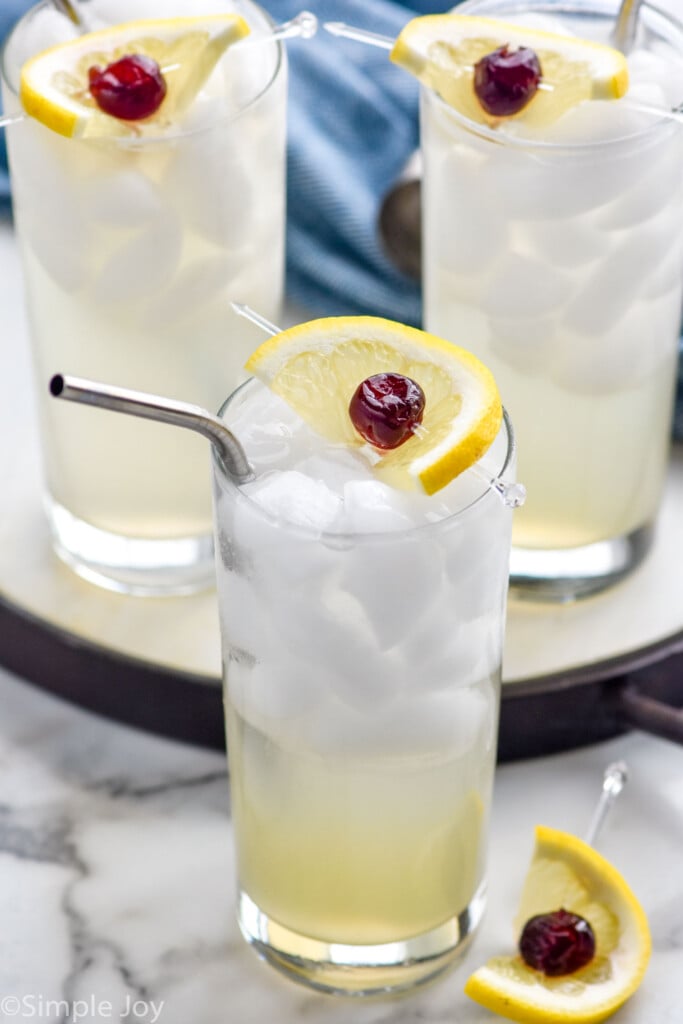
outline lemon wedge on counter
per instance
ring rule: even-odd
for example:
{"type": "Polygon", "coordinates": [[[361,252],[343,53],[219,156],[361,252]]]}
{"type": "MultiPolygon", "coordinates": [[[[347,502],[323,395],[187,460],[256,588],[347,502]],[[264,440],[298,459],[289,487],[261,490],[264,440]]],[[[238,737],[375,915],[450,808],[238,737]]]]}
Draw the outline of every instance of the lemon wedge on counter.
{"type": "Polygon", "coordinates": [[[549,977],[527,966],[519,955],[495,957],[474,973],[466,982],[465,993],[477,1002],[503,1017],[526,1024],[595,1024],[608,1018],[636,991],[642,980],[650,957],[651,941],[646,915],[627,883],[615,868],[591,847],[573,835],[544,827],[537,827],[534,855],[525,883],[515,926],[518,936],[530,917],[563,908],[584,918],[591,925],[596,942],[594,959],[579,971],[559,977],[549,977]]]}

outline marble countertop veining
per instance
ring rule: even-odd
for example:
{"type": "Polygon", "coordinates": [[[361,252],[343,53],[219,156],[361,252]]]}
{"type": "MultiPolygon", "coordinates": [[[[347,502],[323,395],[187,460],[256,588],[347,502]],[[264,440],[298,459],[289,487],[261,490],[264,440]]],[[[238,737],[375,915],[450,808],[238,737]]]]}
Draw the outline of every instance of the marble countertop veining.
{"type": "Polygon", "coordinates": [[[285,979],[257,959],[241,939],[234,919],[233,858],[228,785],[224,757],[142,734],[92,716],[40,692],[0,670],[0,909],[4,942],[0,966],[0,1022],[30,1019],[65,1024],[97,1024],[110,1019],[138,1024],[295,1024],[345,1024],[350,1019],[359,1024],[490,1024],[499,1019],[466,1000],[461,989],[467,972],[511,942],[510,922],[531,851],[533,826],[539,822],[580,832],[586,828],[606,765],[617,757],[627,759],[632,779],[612,812],[599,847],[621,869],[641,899],[652,926],[655,953],[640,992],[613,1018],[615,1024],[681,1024],[683,1010],[683,749],[637,733],[591,748],[540,760],[504,766],[498,769],[492,825],[489,908],[482,929],[462,968],[408,997],[360,1002],[315,994],[285,979]]]}

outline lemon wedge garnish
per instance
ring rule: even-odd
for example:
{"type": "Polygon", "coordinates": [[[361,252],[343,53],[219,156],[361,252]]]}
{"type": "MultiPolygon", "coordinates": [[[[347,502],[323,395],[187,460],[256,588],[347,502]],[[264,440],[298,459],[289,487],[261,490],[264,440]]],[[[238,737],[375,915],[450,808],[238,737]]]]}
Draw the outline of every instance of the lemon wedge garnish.
{"type": "Polygon", "coordinates": [[[544,827],[537,827],[534,855],[526,880],[515,925],[518,935],[530,917],[562,908],[584,917],[592,927],[596,942],[595,957],[587,966],[569,975],[550,978],[526,966],[520,956],[501,956],[490,961],[471,976],[465,985],[465,993],[475,1001],[506,1018],[528,1024],[595,1024],[608,1018],[632,995],[642,980],[650,957],[651,941],[646,916],[634,894],[616,869],[590,846],[570,834],[544,827]]]}
{"type": "Polygon", "coordinates": [[[512,24],[491,18],[447,14],[419,17],[410,21],[398,37],[390,54],[391,60],[414,75],[460,113],[476,122],[490,124],[498,121],[486,112],[475,95],[473,81],[474,67],[481,58],[508,44],[510,48],[528,47],[535,51],[540,61],[544,88],[537,91],[526,107],[514,115],[514,119],[537,125],[550,124],[572,107],[585,100],[621,98],[628,89],[628,65],[624,55],[611,47],[577,38],[512,24]]]}
{"type": "Polygon", "coordinates": [[[310,426],[331,442],[357,448],[365,444],[355,430],[349,416],[349,401],[360,382],[377,373],[394,372],[412,378],[421,386],[426,400],[423,421],[417,432],[398,448],[377,454],[374,472],[392,486],[421,489],[432,495],[473,464],[486,452],[500,429],[502,414],[500,397],[492,373],[470,353],[442,339],[395,322],[375,317],[338,317],[311,321],[277,334],[259,347],[247,362],[246,369],[284,399],[310,426]]]}
{"type": "Polygon", "coordinates": [[[69,137],[102,137],[138,134],[141,127],[153,124],[164,126],[174,122],[187,110],[228,47],[250,33],[249,25],[239,15],[227,14],[132,21],[83,35],[43,51],[25,63],[21,70],[20,99],[26,113],[59,134],[69,137]],[[88,89],[88,69],[93,66],[105,66],[131,54],[142,54],[155,60],[161,69],[167,88],[166,96],[156,115],[139,122],[126,122],[110,116],[99,109],[88,89]]]}

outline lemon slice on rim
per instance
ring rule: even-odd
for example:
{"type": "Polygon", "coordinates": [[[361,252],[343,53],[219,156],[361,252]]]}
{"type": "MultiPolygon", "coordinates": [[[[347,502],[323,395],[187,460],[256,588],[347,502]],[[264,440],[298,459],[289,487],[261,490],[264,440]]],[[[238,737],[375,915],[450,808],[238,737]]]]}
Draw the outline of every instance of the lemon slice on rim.
{"type": "Polygon", "coordinates": [[[227,14],[132,21],[83,35],[43,51],[26,62],[22,68],[20,82],[20,100],[26,113],[59,134],[69,137],[100,137],[133,135],[149,125],[166,126],[183,115],[207,80],[226,49],[250,33],[249,25],[238,15],[227,14]],[[120,120],[101,111],[90,94],[88,86],[88,69],[96,65],[105,66],[131,54],[141,54],[151,58],[159,64],[167,86],[166,96],[157,113],[144,121],[130,122],[120,120]]]}
{"type": "Polygon", "coordinates": [[[595,957],[588,965],[571,974],[559,977],[548,977],[526,966],[520,956],[501,956],[490,961],[471,976],[465,985],[465,993],[475,1001],[506,1018],[528,1024],[595,1024],[608,1018],[632,995],[642,981],[650,956],[651,938],[645,913],[624,879],[607,860],[575,836],[541,826],[536,829],[536,845],[515,923],[517,935],[531,916],[563,908],[584,917],[592,927],[596,941],[595,957]]]}
{"type": "Polygon", "coordinates": [[[511,48],[528,47],[535,51],[541,63],[543,84],[549,88],[538,90],[525,108],[513,115],[514,119],[537,125],[550,124],[572,107],[585,100],[621,98],[628,89],[628,65],[624,55],[611,47],[574,37],[538,30],[485,17],[444,14],[419,17],[409,22],[399,35],[390,54],[391,60],[410,72],[463,115],[479,123],[494,124],[500,120],[487,113],[475,95],[473,81],[474,67],[481,58],[506,45],[511,48]]]}
{"type": "Polygon", "coordinates": [[[398,448],[377,454],[374,470],[385,481],[400,488],[420,487],[429,494],[438,491],[485,454],[500,429],[502,414],[500,397],[492,373],[469,352],[433,335],[386,319],[360,316],[317,319],[279,333],[257,348],[245,368],[281,397],[312,427],[331,442],[360,448],[364,443],[355,430],[348,413],[350,400],[359,383],[376,373],[393,372],[412,378],[422,387],[426,401],[423,421],[417,432],[398,448]]]}

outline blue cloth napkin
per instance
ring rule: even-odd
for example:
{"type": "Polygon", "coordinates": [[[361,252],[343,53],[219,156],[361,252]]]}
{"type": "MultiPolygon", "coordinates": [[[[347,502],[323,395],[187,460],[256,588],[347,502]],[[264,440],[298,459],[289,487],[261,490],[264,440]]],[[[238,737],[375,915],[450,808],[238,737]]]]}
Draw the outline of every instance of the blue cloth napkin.
{"type": "MultiPolygon", "coordinates": [[[[380,201],[388,186],[395,181],[418,142],[418,86],[410,76],[390,63],[385,52],[320,32],[313,43],[294,40],[287,42],[290,67],[288,185],[287,292],[290,299],[319,315],[370,313],[419,325],[421,317],[420,287],[396,270],[384,256],[375,230],[380,201]]],[[[415,14],[434,13],[452,8],[454,0],[260,0],[276,22],[283,22],[307,6],[323,21],[341,20],[393,38],[415,14]]],[[[0,0],[0,40],[18,18],[31,4],[32,0],[0,0]]],[[[0,132],[0,203],[10,203],[3,132],[0,132]]],[[[683,439],[683,345],[674,430],[676,436],[683,439]]]]}

